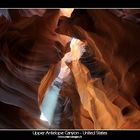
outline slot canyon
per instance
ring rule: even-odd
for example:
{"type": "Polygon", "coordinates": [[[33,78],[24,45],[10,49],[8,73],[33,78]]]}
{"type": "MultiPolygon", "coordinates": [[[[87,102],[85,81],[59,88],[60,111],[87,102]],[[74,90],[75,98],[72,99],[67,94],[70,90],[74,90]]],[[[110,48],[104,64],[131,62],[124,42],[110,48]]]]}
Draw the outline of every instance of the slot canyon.
{"type": "MultiPolygon", "coordinates": [[[[0,9],[0,105],[1,109],[0,114],[0,129],[56,129],[140,129],[140,73],[140,9],[81,9],[63,8],[61,9],[0,9]],[[70,46],[71,40],[74,38],[86,43],[85,44],[85,50],[79,59],[67,63],[70,70],[70,74],[63,82],[59,93],[51,127],[48,122],[40,119],[41,110],[40,107],[46,92],[50,85],[57,76],[60,71],[62,58],[71,50],[70,46]]],[[[75,51],[75,56],[79,54],[75,51]]],[[[55,102],[51,102],[52,106],[55,102]]]]}

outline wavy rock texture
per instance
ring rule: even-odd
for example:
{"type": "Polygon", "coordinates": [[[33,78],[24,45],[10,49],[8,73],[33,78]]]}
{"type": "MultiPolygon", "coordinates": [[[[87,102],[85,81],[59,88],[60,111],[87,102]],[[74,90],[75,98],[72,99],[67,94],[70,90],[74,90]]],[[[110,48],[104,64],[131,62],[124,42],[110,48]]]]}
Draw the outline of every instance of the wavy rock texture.
{"type": "Polygon", "coordinates": [[[0,128],[48,128],[48,123],[39,120],[40,112],[39,107],[45,91],[58,72],[59,70],[59,62],[66,52],[69,51],[69,42],[71,37],[75,37],[87,42],[86,51],[78,62],[73,62],[70,66],[72,71],[71,76],[66,79],[63,85],[54,118],[54,121],[51,127],[54,128],[69,128],[90,129],[99,128],[103,129],[110,128],[116,129],[120,128],[123,129],[140,128],[140,106],[139,108],[140,102],[139,87],[140,77],[139,73],[140,69],[139,63],[140,55],[139,56],[140,51],[139,47],[140,43],[139,37],[140,33],[139,19],[138,15],[139,11],[127,10],[85,10],[75,9],[70,18],[62,16],[59,10],[51,10],[42,11],[22,10],[10,10],[11,21],[3,17],[0,17],[0,103],[1,107],[0,120],[0,128]],[[77,76],[78,71],[80,75],[77,76]]]}
{"type": "MultiPolygon", "coordinates": [[[[139,43],[140,26],[132,22],[119,18],[109,11],[107,10],[75,10],[70,18],[62,18],[61,17],[59,27],[55,30],[59,33],[64,34],[78,38],[82,40],[86,40],[90,49],[89,53],[86,58],[81,58],[81,62],[87,67],[93,80],[98,79],[94,82],[96,87],[92,87],[99,89],[95,93],[95,95],[99,94],[101,90],[105,95],[112,103],[109,108],[112,109],[114,105],[119,109],[118,112],[122,111],[121,112],[120,120],[117,124],[121,123],[120,127],[114,127],[117,128],[140,128],[139,105],[139,80],[140,78],[138,73],[139,69],[139,54],[140,50],[138,46],[140,42],[139,43]],[[131,119],[136,115],[135,119],[131,119]],[[121,118],[124,120],[121,121],[121,118]],[[103,80],[100,82],[98,81],[103,80]]],[[[79,90],[79,94],[83,105],[90,113],[93,112],[89,107],[86,107],[88,102],[86,99],[91,97],[87,95],[87,90],[82,96],[82,90],[79,90]]],[[[97,118],[93,118],[94,122],[99,123],[101,120],[99,114],[101,110],[102,112],[103,107],[99,108],[100,103],[95,102],[90,104],[90,106],[94,104],[95,110],[99,111],[99,113],[93,115],[97,118]]],[[[101,95],[98,97],[94,97],[94,100],[100,100],[104,105],[105,108],[108,105],[99,99],[102,97],[101,95]]],[[[102,118],[101,128],[108,128],[105,126],[105,119],[102,118]]],[[[75,74],[79,69],[76,64],[76,67],[71,67],[75,74]]],[[[79,75],[76,82],[78,86],[82,80],[79,75]]],[[[112,125],[107,125],[114,128],[113,123],[112,125]]],[[[109,118],[115,121],[116,118],[109,118]]],[[[110,111],[106,111],[106,115],[107,113],[110,111]]],[[[83,85],[85,83],[81,83],[83,85]]]]}
{"type": "Polygon", "coordinates": [[[51,65],[57,63],[63,56],[63,47],[57,38],[57,34],[53,31],[56,27],[59,16],[59,10],[47,10],[47,14],[42,17],[36,16],[28,17],[20,17],[13,22],[7,20],[3,17],[0,18],[0,22],[1,26],[0,27],[1,31],[0,35],[0,65],[1,63],[0,70],[0,99],[2,106],[2,110],[4,111],[8,110],[11,115],[14,113],[15,116],[20,116],[18,122],[20,124],[11,122],[11,119],[8,119],[7,113],[1,113],[2,119],[0,120],[2,124],[1,128],[16,128],[19,126],[18,128],[39,128],[46,127],[46,124],[42,125],[44,123],[39,120],[40,111],[38,101],[38,89],[40,82],[43,77],[47,72],[50,66],[51,65]],[[9,105],[12,109],[7,109],[9,105]]]}

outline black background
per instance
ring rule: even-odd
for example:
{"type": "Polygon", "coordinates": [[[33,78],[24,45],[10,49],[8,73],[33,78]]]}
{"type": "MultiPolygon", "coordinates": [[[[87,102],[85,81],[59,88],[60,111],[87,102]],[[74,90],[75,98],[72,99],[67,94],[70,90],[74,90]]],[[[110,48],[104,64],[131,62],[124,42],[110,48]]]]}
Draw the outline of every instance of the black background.
{"type": "Polygon", "coordinates": [[[140,3],[139,0],[0,0],[0,7],[3,8],[36,8],[61,8],[59,7],[64,8],[62,7],[66,8],[70,7],[75,8],[125,8],[138,8],[140,7],[140,3]]]}
{"type": "MultiPolygon", "coordinates": [[[[132,140],[135,140],[140,139],[140,131],[138,130],[133,131],[131,130],[127,131],[129,130],[98,130],[101,131],[107,132],[107,135],[82,135],[82,130],[69,130],[70,132],[73,131],[80,132],[82,139],[99,139],[106,140],[104,139],[111,140],[116,140],[114,139],[120,140],[122,139],[127,140],[125,139],[130,140],[128,139],[132,140]]],[[[0,137],[3,138],[8,139],[6,138],[14,139],[16,138],[23,139],[21,138],[26,139],[32,138],[35,139],[52,139],[54,138],[55,139],[59,137],[56,135],[43,135],[37,136],[33,135],[33,132],[35,131],[39,132],[40,131],[46,132],[47,131],[56,131],[63,132],[63,131],[65,132],[66,130],[23,130],[25,131],[21,130],[1,130],[0,133],[0,137]]],[[[88,131],[96,131],[94,130],[85,130],[88,131]]],[[[81,139],[81,138],[77,138],[77,139],[81,139]]],[[[85,131],[84,129],[83,131],[85,131]]]]}
{"type": "MultiPolygon", "coordinates": [[[[130,0],[132,1],[126,0],[0,0],[0,8],[140,8],[140,4],[139,0],[130,0]]],[[[99,139],[116,140],[114,139],[121,140],[121,139],[134,140],[138,139],[140,140],[140,131],[136,130],[117,130],[119,131],[114,130],[108,131],[110,130],[102,130],[105,131],[109,134],[107,135],[93,135],[95,136],[89,135],[83,136],[82,140],[83,139],[99,139]]],[[[51,136],[46,135],[40,136],[35,136],[31,133],[36,130],[0,130],[0,139],[8,139],[6,138],[15,139],[15,138],[22,139],[33,139],[53,139],[57,138],[57,136],[49,135],[51,136]]],[[[37,131],[41,131],[41,130],[37,130],[37,131]]],[[[44,130],[42,130],[42,131],[46,131],[44,130]]],[[[48,130],[51,131],[53,130],[48,130]]],[[[62,131],[64,130],[59,130],[62,131]]],[[[78,131],[80,130],[75,130],[78,131]]]]}

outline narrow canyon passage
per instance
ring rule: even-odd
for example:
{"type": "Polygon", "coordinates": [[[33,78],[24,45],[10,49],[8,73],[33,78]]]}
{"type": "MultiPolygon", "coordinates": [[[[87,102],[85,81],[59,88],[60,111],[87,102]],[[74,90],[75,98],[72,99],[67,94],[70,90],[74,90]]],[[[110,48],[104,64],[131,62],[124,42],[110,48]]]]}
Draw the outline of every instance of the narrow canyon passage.
{"type": "Polygon", "coordinates": [[[45,128],[72,129],[140,129],[140,73],[139,75],[140,67],[140,38],[139,40],[140,33],[139,16],[140,10],[136,9],[69,9],[65,8],[63,9],[0,9],[0,103],[1,107],[0,120],[0,129],[16,128],[20,129],[25,128],[29,129],[36,128],[41,129],[45,128]],[[69,70],[68,75],[65,76],[61,85],[56,84],[57,88],[55,92],[58,96],[54,95],[55,100],[51,99],[52,95],[49,89],[53,84],[59,76],[62,70],[62,62],[66,69],[63,71],[69,70]],[[51,118],[51,124],[46,120],[40,119],[40,116],[43,111],[46,112],[46,117],[49,117],[49,112],[47,115],[47,106],[52,113],[51,118]],[[47,104],[46,110],[41,108],[46,95],[49,95],[46,101],[51,103],[47,104]],[[78,44],[77,41],[83,42],[78,44]],[[72,48],[72,42],[74,47],[72,48]],[[53,107],[54,111],[52,112],[53,107]]]}

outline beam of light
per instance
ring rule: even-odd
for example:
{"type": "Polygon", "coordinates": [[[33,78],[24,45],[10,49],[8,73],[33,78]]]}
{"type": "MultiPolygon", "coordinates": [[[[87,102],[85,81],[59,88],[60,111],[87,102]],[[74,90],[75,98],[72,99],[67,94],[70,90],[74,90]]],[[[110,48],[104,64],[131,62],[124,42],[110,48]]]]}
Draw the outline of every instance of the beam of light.
{"type": "Polygon", "coordinates": [[[73,13],[74,8],[61,8],[60,10],[62,15],[67,17],[71,17],[72,11],[73,13]]]}
{"type": "Polygon", "coordinates": [[[70,45],[71,50],[72,50],[74,46],[74,42],[76,41],[76,38],[72,38],[70,45]]]}
{"type": "MultiPolygon", "coordinates": [[[[54,116],[55,110],[57,106],[57,104],[59,93],[61,89],[52,84],[46,92],[41,105],[41,114],[40,119],[44,121],[47,121],[49,124],[50,125],[52,124],[54,116]]],[[[70,72],[70,70],[68,66],[64,63],[63,58],[61,64],[61,69],[59,74],[58,77],[60,78],[64,78],[68,76],[70,72]]],[[[61,84],[63,82],[57,78],[57,82],[58,80],[61,84]]]]}
{"type": "Polygon", "coordinates": [[[48,121],[49,125],[51,125],[53,120],[54,114],[56,108],[58,97],[58,95],[60,91],[60,89],[54,86],[52,86],[46,91],[45,96],[42,102],[41,107],[41,111],[42,115],[41,113],[40,119],[43,120],[48,121]]]}
{"type": "Polygon", "coordinates": [[[43,115],[45,114],[41,113],[40,118],[41,120],[49,122],[48,121],[48,119],[43,115]]]}
{"type": "Polygon", "coordinates": [[[78,49],[85,46],[86,43],[76,38],[72,38],[70,45],[71,51],[74,49],[78,49]]]}
{"type": "Polygon", "coordinates": [[[86,50],[85,49],[85,45],[86,43],[78,39],[74,38],[72,38],[70,45],[71,51],[70,51],[72,56],[72,60],[79,60],[82,55],[86,50]]]}
{"type": "MultiPolygon", "coordinates": [[[[51,125],[53,121],[55,110],[57,105],[58,97],[60,90],[59,88],[54,85],[50,86],[48,90],[46,92],[41,105],[41,114],[40,119],[44,121],[48,121],[49,125],[51,125]]],[[[70,59],[71,60],[72,60],[71,57],[74,57],[74,59],[79,59],[85,50],[85,49],[82,47],[86,44],[78,39],[74,38],[72,38],[70,45],[71,48],[71,52],[70,52],[66,54],[65,55],[62,60],[61,65],[61,69],[59,75],[57,76],[62,78],[62,79],[66,77],[70,72],[70,70],[69,67],[64,63],[70,59]]]]}

